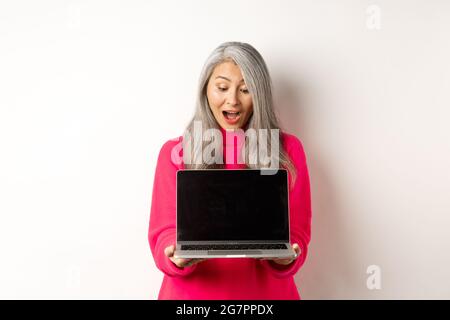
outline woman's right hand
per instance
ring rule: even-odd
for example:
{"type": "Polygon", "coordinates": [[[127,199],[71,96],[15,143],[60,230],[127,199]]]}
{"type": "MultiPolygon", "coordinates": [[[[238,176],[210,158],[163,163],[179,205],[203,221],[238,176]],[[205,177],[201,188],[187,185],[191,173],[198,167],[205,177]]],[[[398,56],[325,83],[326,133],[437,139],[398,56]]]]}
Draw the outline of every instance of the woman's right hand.
{"type": "Polygon", "coordinates": [[[171,246],[166,247],[164,251],[165,255],[179,268],[188,267],[203,261],[207,259],[196,259],[198,258],[193,259],[175,258],[174,256],[175,250],[175,246],[173,245],[169,245],[171,246]]]}

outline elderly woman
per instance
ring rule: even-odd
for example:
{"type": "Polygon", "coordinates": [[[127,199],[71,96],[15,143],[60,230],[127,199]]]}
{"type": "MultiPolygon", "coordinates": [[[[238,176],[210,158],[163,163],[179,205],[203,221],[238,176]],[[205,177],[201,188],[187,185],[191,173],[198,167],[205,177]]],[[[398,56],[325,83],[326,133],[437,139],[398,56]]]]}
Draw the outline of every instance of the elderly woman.
{"type": "MultiPolygon", "coordinates": [[[[237,299],[241,300],[260,299],[301,299],[293,277],[305,261],[310,240],[311,220],[311,202],[309,178],[305,154],[300,140],[295,136],[282,131],[274,140],[274,132],[278,133],[280,129],[273,108],[271,79],[265,63],[258,51],[249,44],[238,42],[227,42],[216,48],[208,58],[201,73],[195,113],[185,132],[193,132],[196,124],[200,123],[202,132],[211,129],[221,130],[223,146],[219,155],[222,161],[213,162],[209,161],[192,161],[203,157],[199,148],[181,149],[183,161],[181,163],[174,161],[174,150],[178,150],[180,145],[185,146],[187,134],[164,142],[159,154],[154,180],[148,238],[152,254],[158,269],[165,273],[158,299],[237,299]],[[263,168],[269,165],[250,161],[255,150],[247,142],[240,144],[227,136],[230,131],[246,131],[251,129],[257,132],[263,130],[269,133],[264,144],[270,148],[274,141],[280,145],[275,156],[276,164],[288,170],[290,235],[292,246],[298,258],[290,259],[222,258],[206,259],[183,259],[174,257],[176,237],[176,171],[186,169],[198,169],[219,168],[230,169],[263,168]],[[235,152],[229,153],[230,148],[235,152]]],[[[263,143],[258,140],[256,149],[263,143]]]]}

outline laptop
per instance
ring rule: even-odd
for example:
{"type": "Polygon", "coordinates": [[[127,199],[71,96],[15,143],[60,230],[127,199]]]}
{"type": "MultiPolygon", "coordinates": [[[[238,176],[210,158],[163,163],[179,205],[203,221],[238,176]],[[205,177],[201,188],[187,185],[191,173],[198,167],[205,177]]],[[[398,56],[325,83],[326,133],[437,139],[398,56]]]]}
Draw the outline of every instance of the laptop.
{"type": "Polygon", "coordinates": [[[295,258],[296,254],[290,244],[288,175],[286,169],[277,169],[268,174],[267,169],[204,169],[200,170],[178,170],[176,180],[177,197],[176,216],[176,243],[175,258],[295,258]]]}

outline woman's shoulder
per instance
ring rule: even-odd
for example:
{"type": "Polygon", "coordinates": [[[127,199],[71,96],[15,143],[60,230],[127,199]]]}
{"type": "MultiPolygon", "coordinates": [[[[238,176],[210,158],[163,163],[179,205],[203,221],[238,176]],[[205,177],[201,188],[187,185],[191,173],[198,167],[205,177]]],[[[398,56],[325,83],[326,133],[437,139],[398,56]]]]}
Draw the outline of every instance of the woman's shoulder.
{"type": "Polygon", "coordinates": [[[182,143],[182,136],[179,136],[174,138],[166,140],[162,145],[160,149],[162,153],[163,152],[166,152],[171,151],[173,147],[177,146],[181,141],[182,143]]]}
{"type": "Polygon", "coordinates": [[[303,145],[302,141],[296,135],[285,132],[281,132],[281,137],[284,149],[292,160],[299,165],[306,163],[306,156],[303,145]]]}
{"type": "Polygon", "coordinates": [[[284,131],[280,131],[280,135],[285,149],[288,151],[292,150],[293,149],[303,149],[303,145],[301,140],[295,135],[284,131]]]}
{"type": "Polygon", "coordinates": [[[182,154],[183,153],[180,154],[182,143],[181,145],[182,140],[182,136],[180,136],[175,138],[169,139],[162,143],[162,144],[160,148],[158,158],[158,162],[164,163],[168,164],[169,162],[177,167],[181,164],[182,154]]]}

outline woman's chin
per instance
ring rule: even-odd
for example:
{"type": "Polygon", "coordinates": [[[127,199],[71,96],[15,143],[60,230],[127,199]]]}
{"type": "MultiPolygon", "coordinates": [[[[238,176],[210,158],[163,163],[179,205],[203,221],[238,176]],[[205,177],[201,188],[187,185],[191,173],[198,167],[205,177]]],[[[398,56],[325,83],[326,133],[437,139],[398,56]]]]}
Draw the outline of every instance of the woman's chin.
{"type": "Polygon", "coordinates": [[[241,129],[241,126],[238,124],[233,125],[225,124],[221,124],[221,127],[225,130],[234,130],[241,129]]]}

